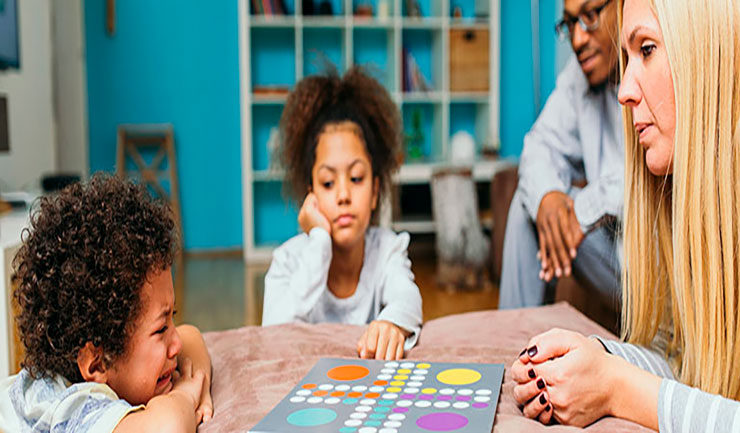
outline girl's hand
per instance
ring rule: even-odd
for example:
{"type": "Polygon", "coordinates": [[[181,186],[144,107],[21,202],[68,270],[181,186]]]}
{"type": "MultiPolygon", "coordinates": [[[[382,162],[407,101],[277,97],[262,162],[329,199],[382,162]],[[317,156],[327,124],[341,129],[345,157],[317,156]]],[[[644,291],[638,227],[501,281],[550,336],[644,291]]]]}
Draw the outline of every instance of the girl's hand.
{"type": "Polygon", "coordinates": [[[213,414],[213,404],[210,390],[211,382],[209,377],[205,374],[203,388],[202,390],[198,407],[196,410],[196,418],[204,422],[208,422],[212,418],[213,414]]]}
{"type": "Polygon", "coordinates": [[[622,368],[612,363],[613,357],[609,356],[600,342],[571,331],[553,329],[532,339],[529,344],[512,366],[512,375],[517,384],[514,389],[514,397],[523,408],[524,415],[548,424],[552,418],[563,424],[584,427],[607,415],[612,415],[612,396],[616,393],[612,385],[622,368]]]}
{"type": "MultiPolygon", "coordinates": [[[[173,389],[169,392],[172,394],[179,394],[185,397],[187,400],[192,402],[194,413],[199,405],[203,389],[205,374],[201,371],[197,371],[193,372],[192,363],[189,358],[185,358],[179,363],[178,370],[173,375],[173,389]]],[[[196,413],[196,425],[200,423],[201,419],[196,413]]]]}
{"type": "Polygon", "coordinates": [[[319,227],[324,228],[331,236],[331,226],[328,219],[326,217],[319,209],[318,200],[314,193],[309,193],[304,201],[299,213],[298,220],[301,227],[304,232],[309,233],[312,228],[319,227]]]}
{"type": "Polygon", "coordinates": [[[404,331],[392,323],[384,320],[377,320],[370,323],[364,334],[357,343],[357,350],[360,357],[364,359],[393,360],[397,360],[403,358],[405,340],[409,333],[404,331]]]}

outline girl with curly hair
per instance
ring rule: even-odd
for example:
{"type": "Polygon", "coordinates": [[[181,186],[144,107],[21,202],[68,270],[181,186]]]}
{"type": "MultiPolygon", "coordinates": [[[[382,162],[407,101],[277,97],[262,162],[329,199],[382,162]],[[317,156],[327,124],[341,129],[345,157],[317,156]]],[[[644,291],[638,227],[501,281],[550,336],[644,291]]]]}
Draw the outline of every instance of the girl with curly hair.
{"type": "Polygon", "coordinates": [[[31,228],[24,233],[24,242],[14,261],[16,289],[13,295],[20,312],[16,318],[25,352],[21,373],[0,382],[0,431],[67,432],[136,432],[160,430],[194,432],[201,421],[209,419],[213,412],[210,390],[211,363],[200,332],[192,326],[173,326],[174,294],[171,267],[177,244],[171,212],[162,204],[154,201],[146,189],[123,179],[97,175],[86,184],[74,184],[55,196],[42,198],[31,219],[31,228]]]}
{"type": "Polygon", "coordinates": [[[410,236],[370,225],[399,161],[398,155],[401,139],[400,113],[386,90],[377,82],[355,66],[340,78],[335,71],[303,79],[289,96],[280,123],[283,162],[286,169],[286,185],[298,202],[303,202],[297,219],[303,232],[276,249],[265,282],[263,325],[293,322],[334,322],[369,325],[356,346],[361,358],[400,359],[417,341],[422,319],[421,297],[406,254],[410,236]]]}

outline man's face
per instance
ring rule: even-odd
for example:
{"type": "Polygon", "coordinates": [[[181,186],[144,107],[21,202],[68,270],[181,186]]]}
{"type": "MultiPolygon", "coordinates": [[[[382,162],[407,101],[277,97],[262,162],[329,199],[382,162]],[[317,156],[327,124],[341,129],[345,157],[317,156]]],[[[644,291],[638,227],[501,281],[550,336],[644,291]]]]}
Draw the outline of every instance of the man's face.
{"type": "MultiPolygon", "coordinates": [[[[570,33],[571,44],[583,71],[591,87],[597,87],[602,85],[612,76],[616,76],[618,62],[617,37],[617,2],[612,0],[601,11],[597,17],[599,24],[595,30],[589,31],[583,30],[579,23],[572,26],[570,33]]],[[[564,0],[564,20],[577,19],[580,14],[598,9],[609,0],[564,0]]]]}

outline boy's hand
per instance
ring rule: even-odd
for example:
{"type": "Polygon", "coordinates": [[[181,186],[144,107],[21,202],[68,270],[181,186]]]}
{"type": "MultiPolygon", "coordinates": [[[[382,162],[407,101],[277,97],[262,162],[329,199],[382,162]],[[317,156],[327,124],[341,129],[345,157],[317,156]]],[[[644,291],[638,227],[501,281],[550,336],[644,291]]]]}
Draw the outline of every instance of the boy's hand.
{"type": "MultiPolygon", "coordinates": [[[[192,363],[189,358],[185,358],[179,363],[178,370],[173,373],[173,379],[174,385],[171,394],[178,394],[183,396],[192,403],[194,413],[199,406],[201,401],[201,397],[203,390],[205,375],[202,371],[197,371],[193,372],[192,363]]],[[[196,424],[200,424],[202,415],[196,414],[196,424]]],[[[210,392],[209,397],[210,400],[210,392]]]]}
{"type": "Polygon", "coordinates": [[[213,414],[213,404],[210,390],[211,382],[209,375],[205,375],[203,388],[201,394],[198,408],[196,410],[196,416],[198,419],[202,419],[202,422],[208,422],[212,418],[213,414]]]}
{"type": "Polygon", "coordinates": [[[397,360],[403,358],[405,338],[410,334],[390,322],[381,320],[371,322],[364,334],[357,343],[357,348],[359,356],[364,359],[393,360],[397,360]]]}
{"type": "Polygon", "coordinates": [[[309,233],[312,228],[319,227],[324,228],[331,235],[331,226],[329,221],[319,208],[318,201],[314,193],[309,193],[304,201],[299,213],[298,220],[301,227],[304,232],[309,233]]]}

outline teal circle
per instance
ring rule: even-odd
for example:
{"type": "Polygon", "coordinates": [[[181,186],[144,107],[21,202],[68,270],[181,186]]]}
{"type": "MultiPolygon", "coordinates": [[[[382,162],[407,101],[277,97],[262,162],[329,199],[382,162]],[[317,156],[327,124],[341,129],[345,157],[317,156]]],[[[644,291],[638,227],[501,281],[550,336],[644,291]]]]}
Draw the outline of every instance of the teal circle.
{"type": "Polygon", "coordinates": [[[391,400],[381,400],[377,403],[380,405],[388,406],[393,404],[393,401],[391,400]]]}
{"type": "Polygon", "coordinates": [[[373,410],[376,412],[382,413],[386,413],[390,411],[390,408],[388,407],[377,407],[373,410]]]}
{"type": "Polygon", "coordinates": [[[352,427],[343,427],[338,431],[341,433],[354,433],[357,429],[358,428],[352,427]]]}
{"type": "Polygon", "coordinates": [[[348,398],[343,401],[343,404],[350,405],[356,404],[358,401],[358,399],[354,398],[348,398]]]}
{"type": "Polygon", "coordinates": [[[291,413],[287,418],[287,422],[292,425],[302,427],[309,427],[327,424],[335,420],[337,416],[336,412],[323,408],[311,408],[309,409],[304,409],[291,413]]]}
{"type": "Polygon", "coordinates": [[[383,419],[385,418],[385,414],[377,413],[372,413],[374,414],[370,414],[369,417],[371,419],[383,419]]]}
{"type": "Polygon", "coordinates": [[[372,427],[377,427],[382,425],[381,421],[368,421],[364,423],[364,425],[372,427]]]}

